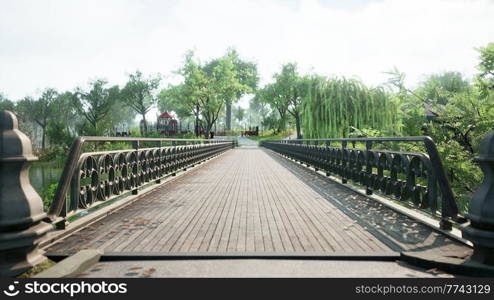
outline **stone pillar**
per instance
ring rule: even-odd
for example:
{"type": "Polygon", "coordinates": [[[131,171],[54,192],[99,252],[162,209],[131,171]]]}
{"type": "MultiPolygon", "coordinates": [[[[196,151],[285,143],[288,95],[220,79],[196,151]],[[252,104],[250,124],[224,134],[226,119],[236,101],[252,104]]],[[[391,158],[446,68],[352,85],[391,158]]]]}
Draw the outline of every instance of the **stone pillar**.
{"type": "Polygon", "coordinates": [[[471,223],[461,228],[463,237],[471,241],[474,245],[474,253],[471,259],[476,262],[489,265],[494,265],[494,130],[481,141],[479,155],[475,160],[478,162],[484,174],[483,182],[471,198],[469,207],[469,211],[467,216],[471,223]]]}
{"type": "Polygon", "coordinates": [[[18,122],[16,117],[11,111],[0,111],[0,276],[13,276],[23,272],[46,259],[42,252],[38,247],[40,239],[44,234],[51,230],[52,226],[42,221],[46,216],[41,198],[30,184],[29,177],[29,168],[32,162],[37,160],[37,157],[33,156],[31,143],[28,137],[18,129],[18,122]]]}

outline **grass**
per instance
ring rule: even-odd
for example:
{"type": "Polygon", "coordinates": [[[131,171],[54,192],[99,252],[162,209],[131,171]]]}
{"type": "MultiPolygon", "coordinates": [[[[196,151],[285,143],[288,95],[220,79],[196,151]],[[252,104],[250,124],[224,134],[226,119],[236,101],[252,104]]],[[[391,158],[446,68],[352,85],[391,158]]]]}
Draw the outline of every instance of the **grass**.
{"type": "Polygon", "coordinates": [[[30,278],[37,274],[42,272],[48,269],[54,265],[56,264],[56,263],[48,259],[43,262],[35,266],[23,273],[17,276],[17,278],[30,278]]]}

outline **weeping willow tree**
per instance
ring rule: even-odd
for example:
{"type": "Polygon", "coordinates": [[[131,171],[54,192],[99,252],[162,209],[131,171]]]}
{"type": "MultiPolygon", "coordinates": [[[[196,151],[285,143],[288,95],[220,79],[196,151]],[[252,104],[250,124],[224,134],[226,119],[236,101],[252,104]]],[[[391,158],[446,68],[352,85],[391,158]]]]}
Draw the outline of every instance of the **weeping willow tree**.
{"type": "Polygon", "coordinates": [[[374,129],[386,134],[400,134],[399,106],[382,87],[369,88],[356,79],[336,78],[327,78],[314,75],[307,83],[307,89],[303,102],[303,125],[304,137],[308,138],[341,137],[348,137],[352,128],[363,129],[374,129]]]}

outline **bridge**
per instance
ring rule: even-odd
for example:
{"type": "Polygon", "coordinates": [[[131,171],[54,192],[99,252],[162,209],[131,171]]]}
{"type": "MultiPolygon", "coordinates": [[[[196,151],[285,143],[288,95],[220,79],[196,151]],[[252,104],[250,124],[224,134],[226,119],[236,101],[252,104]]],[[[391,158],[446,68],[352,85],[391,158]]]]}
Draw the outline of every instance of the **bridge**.
{"type": "Polygon", "coordinates": [[[195,276],[241,276],[334,276],[433,276],[426,269],[439,268],[450,273],[492,276],[493,252],[492,208],[494,204],[491,194],[493,135],[484,140],[479,159],[486,176],[484,183],[473,197],[468,216],[459,212],[433,141],[427,137],[348,139],[286,140],[255,142],[246,138],[211,140],[81,137],[72,146],[53,201],[48,211],[43,211],[40,198],[26,179],[29,164],[34,160],[29,139],[18,130],[15,115],[4,110],[0,116],[1,147],[0,192],[0,251],[8,257],[2,263],[2,274],[10,276],[18,274],[48,257],[56,261],[75,256],[89,249],[98,251],[100,263],[70,276],[135,276],[144,274],[129,271],[152,265],[144,275],[170,276],[180,274],[195,276]],[[424,153],[392,150],[395,143],[415,143],[424,146],[424,153]],[[128,142],[128,148],[109,151],[97,151],[96,144],[128,142]],[[191,269],[205,272],[189,273],[191,269]]]}

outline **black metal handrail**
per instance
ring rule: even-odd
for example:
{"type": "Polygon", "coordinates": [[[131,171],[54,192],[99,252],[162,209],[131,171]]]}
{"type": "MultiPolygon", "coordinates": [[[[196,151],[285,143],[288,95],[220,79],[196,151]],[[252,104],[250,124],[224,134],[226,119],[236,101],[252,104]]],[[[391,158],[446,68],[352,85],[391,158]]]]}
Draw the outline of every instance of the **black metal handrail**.
{"type": "Polygon", "coordinates": [[[403,201],[411,200],[412,205],[421,209],[428,209],[428,212],[441,217],[440,227],[448,230],[452,228],[452,221],[461,223],[465,222],[465,218],[460,216],[458,208],[434,141],[427,136],[409,137],[355,138],[302,139],[288,140],[269,140],[261,142],[261,145],[291,158],[313,166],[317,169],[325,170],[328,176],[334,174],[341,177],[343,184],[350,180],[366,187],[366,193],[370,195],[375,191],[380,191],[387,195],[393,195],[403,201]],[[423,142],[427,153],[391,151],[387,150],[372,149],[374,142],[423,142]],[[359,143],[365,144],[365,149],[355,147],[359,143]],[[427,183],[424,185],[418,182],[418,178],[422,178],[427,183]],[[341,147],[332,147],[331,143],[340,143],[341,147]],[[352,148],[348,148],[348,144],[353,144],[352,148]],[[406,179],[400,179],[400,175],[406,179]]]}
{"type": "Polygon", "coordinates": [[[146,138],[118,137],[105,137],[83,136],[78,138],[72,143],[55,195],[48,212],[48,218],[51,222],[67,217],[67,211],[74,211],[78,208],[89,208],[96,200],[107,200],[110,195],[118,195],[124,190],[131,190],[135,195],[139,186],[156,178],[158,183],[160,178],[168,173],[213,156],[234,146],[232,141],[192,139],[146,138]],[[89,142],[132,142],[133,149],[111,151],[89,152],[83,153],[83,146],[89,142]],[[70,206],[68,210],[66,198],[70,186],[72,186],[70,206]],[[146,148],[140,148],[140,143],[156,143],[156,147],[146,148]],[[81,179],[89,178],[91,183],[85,186],[80,187],[81,179]],[[115,178],[115,169],[119,169],[123,174],[115,178]],[[101,180],[102,175],[106,175],[109,179],[101,180]],[[162,146],[166,143],[171,146],[162,146]]]}

